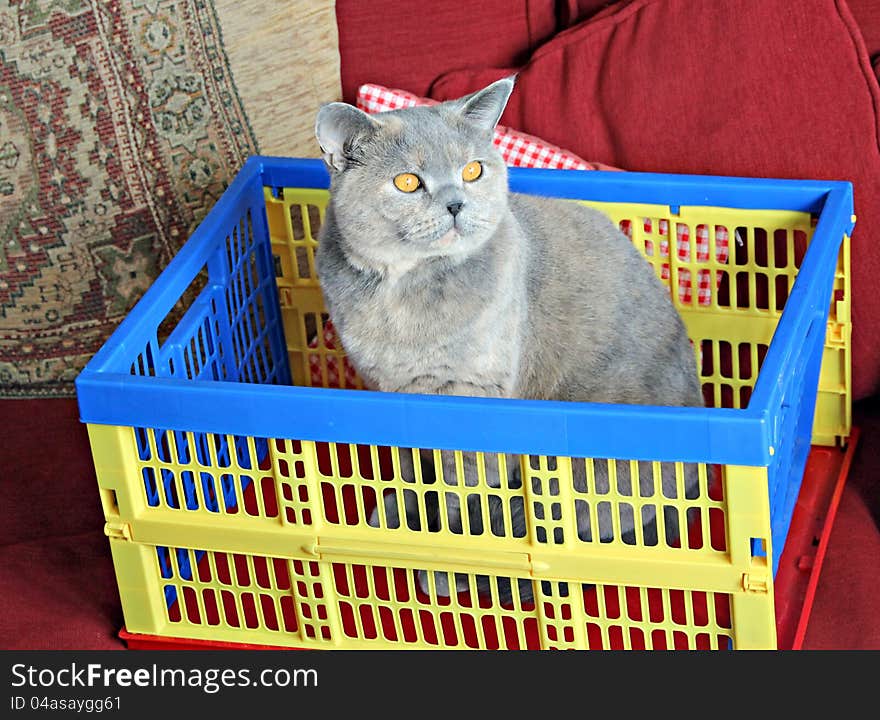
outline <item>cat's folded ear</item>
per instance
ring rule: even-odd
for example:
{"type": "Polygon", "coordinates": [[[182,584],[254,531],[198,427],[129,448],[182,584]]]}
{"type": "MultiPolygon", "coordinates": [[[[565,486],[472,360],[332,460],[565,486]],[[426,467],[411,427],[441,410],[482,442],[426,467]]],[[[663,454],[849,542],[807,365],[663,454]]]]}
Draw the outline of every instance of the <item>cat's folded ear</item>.
{"type": "Polygon", "coordinates": [[[496,81],[482,89],[464,97],[454,102],[463,117],[491,132],[499,121],[514,88],[516,75],[511,75],[496,81]]]}
{"type": "Polygon", "coordinates": [[[315,134],[322,151],[324,160],[331,170],[341,171],[357,159],[353,155],[359,140],[367,138],[380,127],[380,124],[366,113],[351,105],[340,102],[332,102],[321,107],[316,117],[315,134]]]}

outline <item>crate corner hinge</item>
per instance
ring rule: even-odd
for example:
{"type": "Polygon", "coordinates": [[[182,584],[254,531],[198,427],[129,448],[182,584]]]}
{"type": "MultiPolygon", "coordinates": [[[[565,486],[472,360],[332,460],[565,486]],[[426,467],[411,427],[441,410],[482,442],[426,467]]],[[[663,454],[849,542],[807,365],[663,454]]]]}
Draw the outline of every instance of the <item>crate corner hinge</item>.
{"type": "Polygon", "coordinates": [[[104,533],[108,538],[115,539],[131,540],[131,530],[129,522],[115,521],[109,521],[105,523],[104,529],[104,533]]]}
{"type": "Polygon", "coordinates": [[[766,594],[770,591],[770,579],[768,573],[760,571],[756,572],[755,571],[748,573],[744,573],[742,577],[742,586],[745,592],[766,594]]]}

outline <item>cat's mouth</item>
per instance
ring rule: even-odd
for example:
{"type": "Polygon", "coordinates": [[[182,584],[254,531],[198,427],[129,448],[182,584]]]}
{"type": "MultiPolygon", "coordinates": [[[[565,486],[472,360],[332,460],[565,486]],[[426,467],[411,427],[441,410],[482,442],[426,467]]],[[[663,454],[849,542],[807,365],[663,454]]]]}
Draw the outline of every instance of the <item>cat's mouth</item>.
{"type": "Polygon", "coordinates": [[[439,238],[437,242],[440,247],[450,247],[458,239],[459,235],[458,228],[452,226],[444,235],[439,238]]]}

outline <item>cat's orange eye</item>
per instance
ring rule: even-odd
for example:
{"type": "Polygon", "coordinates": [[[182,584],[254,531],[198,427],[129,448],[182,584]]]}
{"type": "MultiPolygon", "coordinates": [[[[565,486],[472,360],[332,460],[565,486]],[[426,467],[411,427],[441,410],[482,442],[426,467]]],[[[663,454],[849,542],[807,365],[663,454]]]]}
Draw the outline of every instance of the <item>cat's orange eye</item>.
{"type": "Polygon", "coordinates": [[[482,165],[479,161],[472,161],[467,164],[462,171],[462,179],[467,182],[471,182],[477,179],[481,176],[483,170],[482,165]]]}
{"type": "Polygon", "coordinates": [[[394,177],[393,182],[396,188],[401,191],[407,193],[411,193],[418,189],[421,185],[421,182],[417,176],[411,173],[402,173],[394,177]]]}

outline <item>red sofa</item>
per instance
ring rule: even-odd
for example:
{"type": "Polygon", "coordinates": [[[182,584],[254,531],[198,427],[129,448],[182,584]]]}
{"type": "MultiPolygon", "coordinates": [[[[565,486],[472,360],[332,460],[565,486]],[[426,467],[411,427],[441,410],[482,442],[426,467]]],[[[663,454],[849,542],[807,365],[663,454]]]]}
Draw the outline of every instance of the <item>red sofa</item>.
{"type": "MultiPolygon", "coordinates": [[[[871,241],[873,227],[880,222],[880,120],[880,91],[877,80],[880,54],[880,4],[871,0],[813,0],[807,4],[780,0],[483,0],[479,3],[336,0],[343,98],[353,103],[360,83],[372,82],[439,99],[460,95],[514,69],[520,77],[502,123],[569,149],[584,158],[630,170],[774,177],[847,179],[853,181],[858,222],[853,235],[853,380],[856,421],[863,433],[838,512],[804,646],[808,648],[880,648],[880,609],[875,590],[880,580],[880,397],[880,353],[876,352],[880,304],[874,285],[880,274],[880,252],[871,241]]],[[[0,645],[7,648],[123,648],[115,633],[122,621],[86,437],[73,400],[3,400],[0,410],[11,422],[0,445],[0,508],[4,508],[0,537],[0,590],[6,606],[0,617],[0,645]]]]}
{"type": "Polygon", "coordinates": [[[515,70],[518,83],[500,123],[569,149],[584,159],[637,171],[793,178],[845,179],[853,182],[857,223],[852,238],[853,397],[862,440],[840,505],[804,647],[811,648],[880,648],[880,609],[873,589],[880,578],[880,463],[878,451],[880,371],[880,296],[873,290],[880,275],[880,251],[871,238],[880,218],[880,4],[872,0],[814,0],[806,4],[780,0],[517,0],[491,0],[465,4],[449,0],[415,5],[407,2],[336,0],[344,100],[354,103],[359,85],[370,82],[440,100],[461,96],[515,70]]]}

